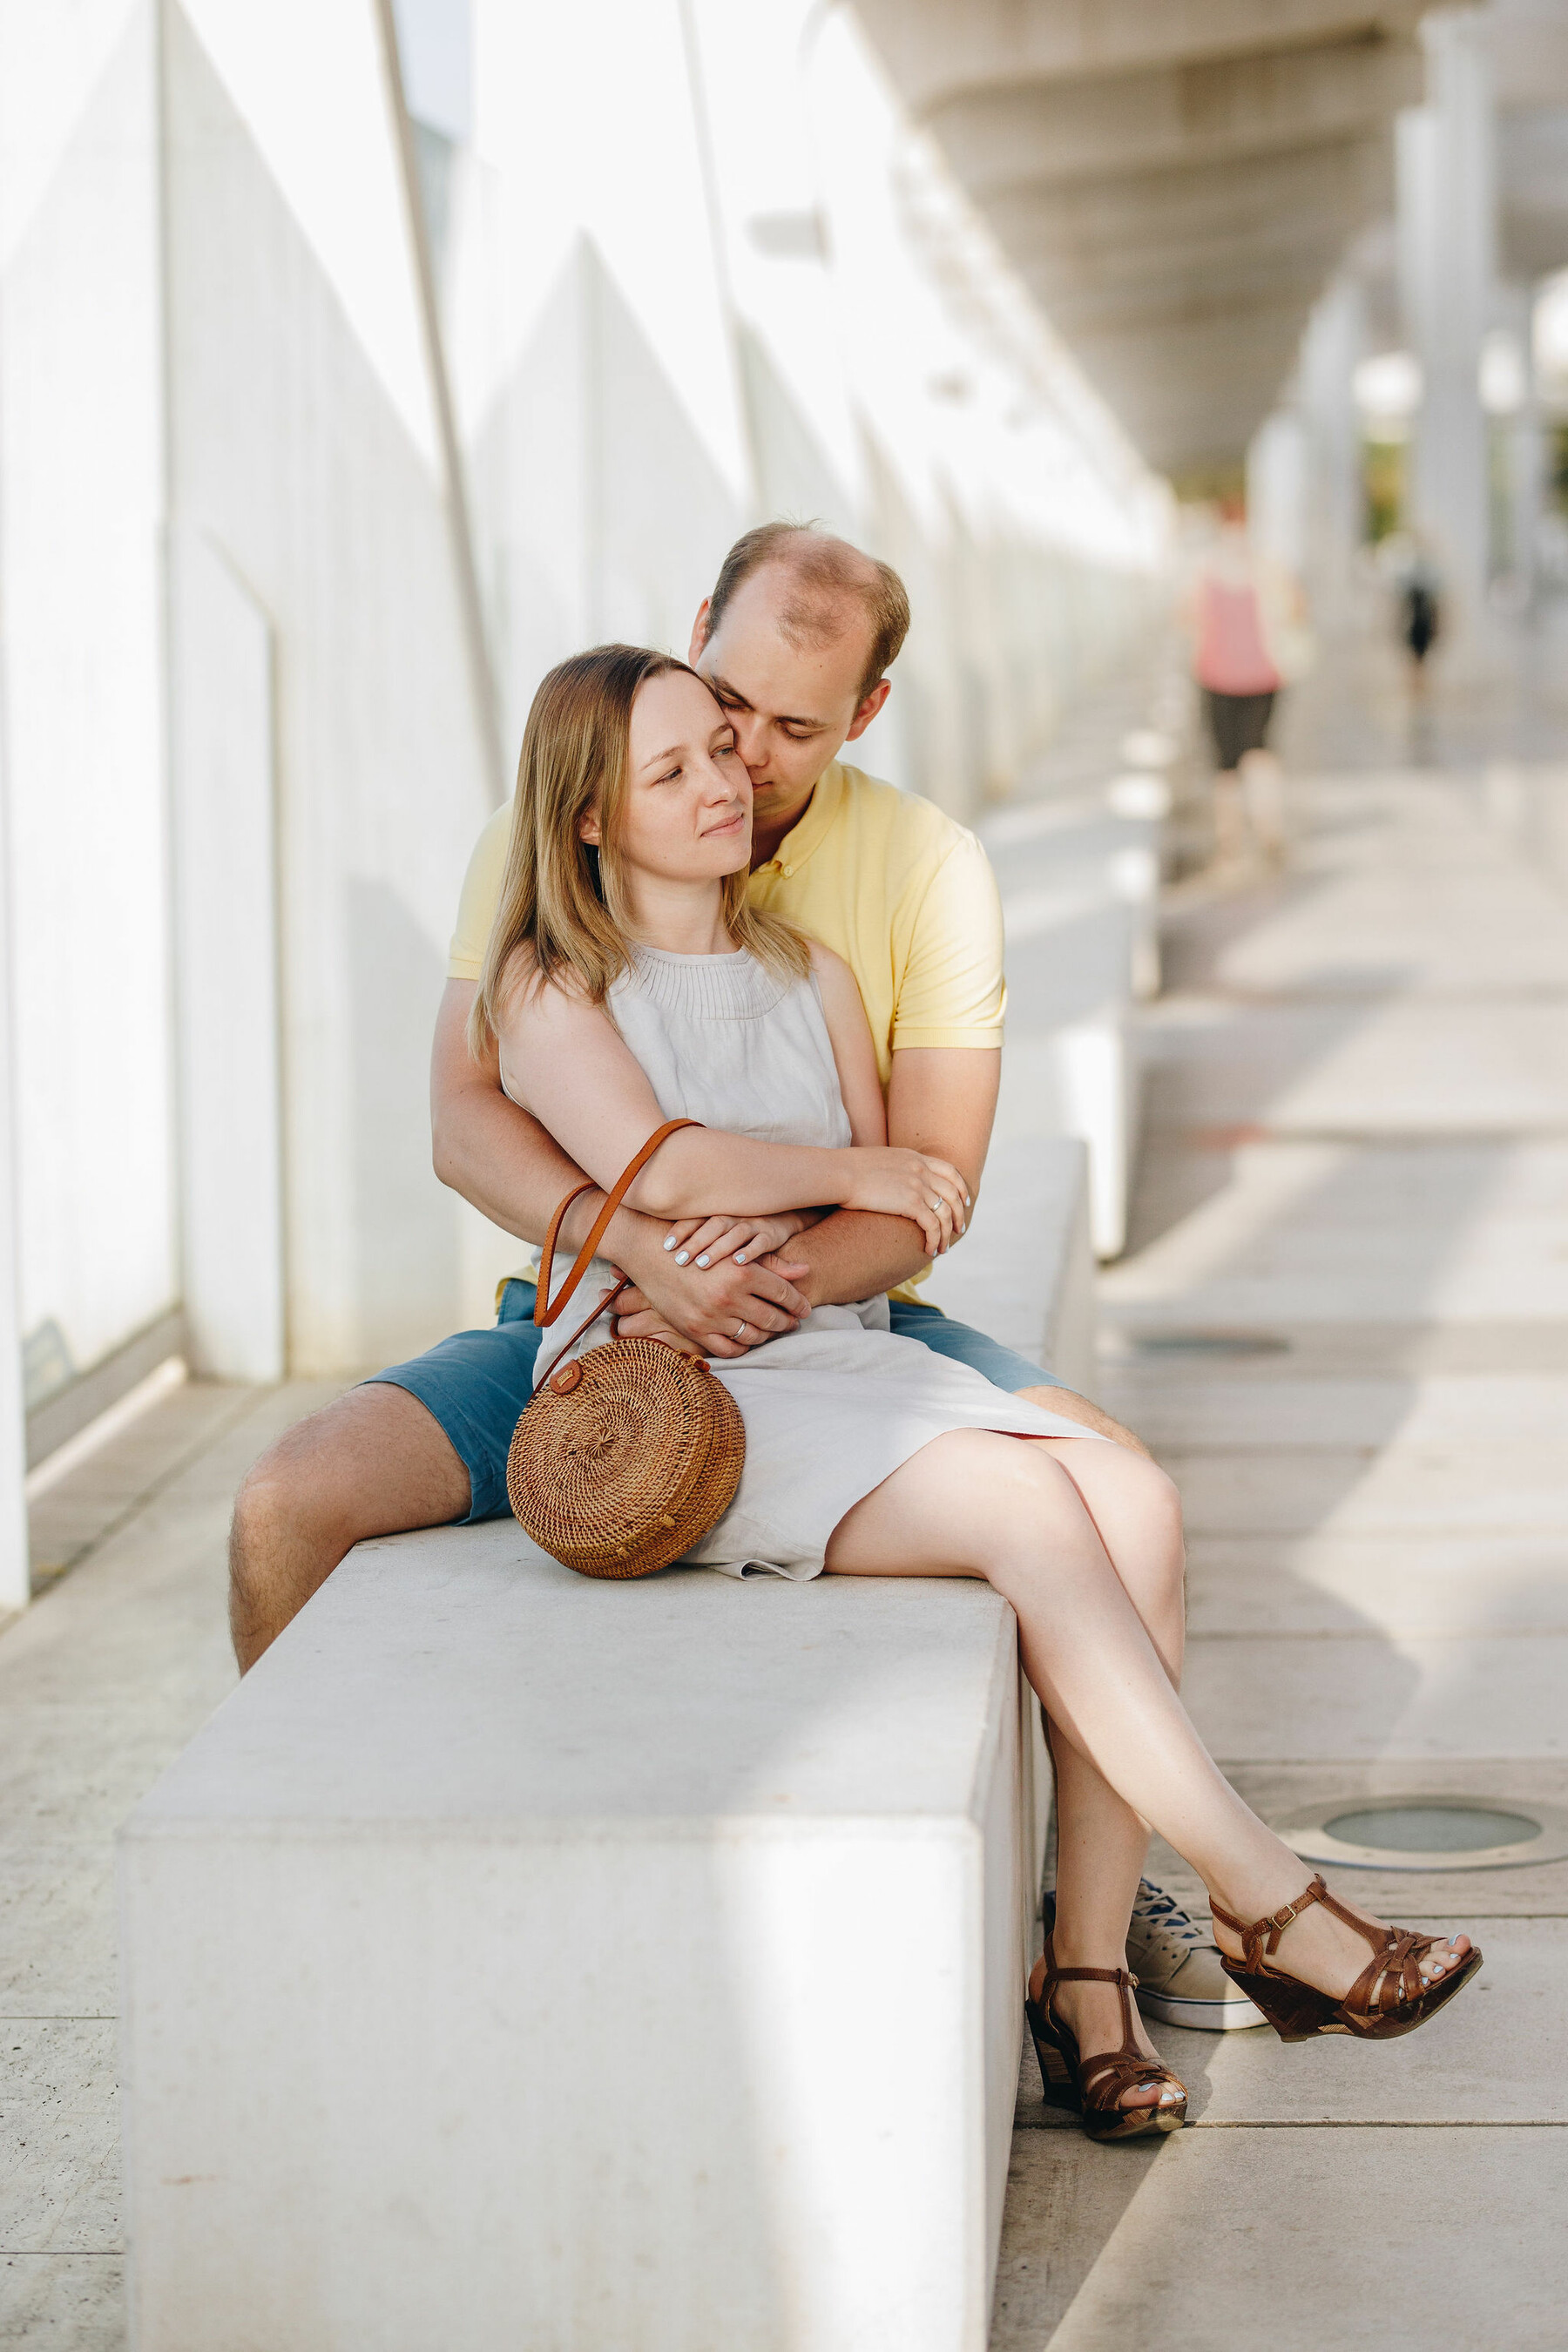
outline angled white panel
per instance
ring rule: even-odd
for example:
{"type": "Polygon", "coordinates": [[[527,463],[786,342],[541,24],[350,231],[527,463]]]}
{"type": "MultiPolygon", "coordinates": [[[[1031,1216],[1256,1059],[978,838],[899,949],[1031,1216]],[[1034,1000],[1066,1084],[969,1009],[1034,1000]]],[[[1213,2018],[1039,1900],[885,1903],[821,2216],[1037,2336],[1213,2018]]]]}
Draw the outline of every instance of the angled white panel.
{"type": "MultiPolygon", "coordinates": [[[[168,9],[165,36],[172,498],[181,539],[205,537],[267,614],[272,628],[290,1367],[330,1374],[387,1362],[427,1346],[464,1319],[457,1208],[431,1171],[427,1105],[428,1046],[461,875],[491,800],[446,476],[433,457],[434,378],[420,334],[418,260],[399,165],[398,133],[373,0],[318,0],[254,14],[216,5],[168,9]]],[[[235,754],[254,775],[260,747],[235,754]]],[[[209,975],[183,971],[187,993],[209,975]]]]}
{"type": "Polygon", "coordinates": [[[12,931],[4,749],[0,745],[0,1612],[24,1606],[30,1594],[28,1526],[24,1496],[26,1450],[22,1381],[22,1335],[17,1282],[17,1245],[13,1057],[12,931]]]}
{"type": "Polygon", "coordinates": [[[0,16],[0,216],[5,230],[0,289],[0,604],[5,614],[3,720],[10,822],[21,1318],[47,1387],[89,1368],[174,1303],[163,710],[162,408],[154,24],[151,5],[92,3],[63,13],[9,5],[0,16]]]}
{"type": "Polygon", "coordinates": [[[474,142],[457,172],[446,248],[445,299],[447,339],[509,762],[515,759],[527,708],[542,670],[580,645],[614,635],[686,650],[692,618],[728,543],[751,518],[749,452],[705,176],[701,114],[678,0],[597,0],[563,11],[532,0],[474,0],[474,142]]]}
{"type": "Polygon", "coordinates": [[[185,532],[172,547],[174,863],[184,1292],[193,1369],[208,1376],[260,1382],[280,1380],[286,1370],[279,1013],[275,841],[272,632],[267,614],[205,538],[185,532]]]}
{"type": "MultiPolygon", "coordinates": [[[[670,383],[692,427],[735,495],[745,492],[747,463],[703,174],[703,136],[679,0],[589,0],[565,10],[539,0],[473,0],[474,150],[495,175],[490,215],[505,253],[504,274],[493,279],[488,323],[491,385],[500,381],[531,332],[573,247],[584,238],[594,245],[644,341],[670,383]]],[[[480,352],[463,353],[464,394],[482,405],[487,391],[480,352]]]]}
{"type": "Polygon", "coordinates": [[[416,290],[401,227],[405,201],[374,0],[268,0],[264,9],[237,5],[234,0],[182,0],[181,12],[235,108],[279,198],[287,206],[389,402],[433,474],[438,466],[436,411],[423,344],[416,290]]]}

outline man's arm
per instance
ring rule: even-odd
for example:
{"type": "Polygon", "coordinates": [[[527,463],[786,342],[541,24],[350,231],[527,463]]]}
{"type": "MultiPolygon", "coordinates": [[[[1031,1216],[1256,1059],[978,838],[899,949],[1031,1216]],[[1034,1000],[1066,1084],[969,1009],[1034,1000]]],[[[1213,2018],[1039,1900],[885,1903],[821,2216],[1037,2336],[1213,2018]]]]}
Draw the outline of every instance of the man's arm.
{"type": "MultiPolygon", "coordinates": [[[[889,1140],[951,1160],[964,1174],[972,1197],[976,1195],[994,1120],[999,1081],[1001,1051],[983,1048],[910,1048],[894,1052],[888,1099],[889,1140]]],[[[807,1268],[795,1279],[813,1305],[852,1302],[907,1281],[927,1260],[919,1231],[903,1220],[838,1209],[789,1244],[791,1256],[807,1268]]],[[[1060,1385],[1021,1391],[1026,1397],[1142,1454],[1148,1451],[1135,1435],[1090,1401],[1060,1385]]],[[[643,1327],[627,1314],[617,1327],[633,1335],[643,1327]]]]}
{"type": "MultiPolygon", "coordinates": [[[[972,1199],[977,1195],[995,1110],[1000,1074],[1000,1050],[911,1048],[894,1052],[887,1100],[888,1142],[948,1160],[963,1173],[972,1199]]],[[[920,1271],[929,1259],[919,1230],[908,1221],[839,1209],[790,1244],[791,1255],[809,1268],[799,1286],[814,1305],[848,1303],[897,1286],[920,1271]]]]}
{"type": "MultiPolygon", "coordinates": [[[[543,1128],[502,1092],[493,1045],[481,1063],[469,1051],[466,1028],[477,984],[449,979],[437,1013],[431,1065],[431,1108],[434,1170],[440,1181],[458,1192],[493,1223],[530,1243],[542,1243],[555,1204],[584,1175],[543,1128]]],[[[585,1234],[595,1212],[591,1209],[581,1231],[585,1234]]]]}
{"type": "MultiPolygon", "coordinates": [[[[994,1121],[1000,1072],[1000,1050],[912,1048],[894,1052],[888,1099],[889,1140],[950,1159],[964,1172],[972,1196],[975,1196],[994,1121]]],[[[925,1262],[917,1232],[904,1222],[839,1210],[790,1244],[792,1254],[809,1266],[799,1284],[816,1304],[846,1302],[904,1282],[925,1262]]],[[[1064,1387],[1049,1386],[1021,1392],[1035,1402],[1142,1454],[1148,1450],[1136,1436],[1090,1401],[1064,1387]]]]}
{"type": "MultiPolygon", "coordinates": [[[[542,1126],[502,1092],[494,1049],[480,1062],[469,1051],[466,1027],[477,984],[449,979],[438,1011],[432,1055],[431,1096],[434,1169],[440,1181],[467,1199],[492,1223],[531,1243],[542,1242],[557,1202],[584,1176],[542,1126]]],[[[731,1260],[708,1270],[678,1267],[664,1247],[666,1223],[622,1209],[601,1246],[656,1307],[660,1320],[708,1354],[740,1357],[747,1350],[724,1335],[742,1320],[770,1334],[791,1328],[811,1304],[789,1277],[793,1256],[736,1267],[731,1260]]],[[[573,1252],[582,1245],[604,1199],[595,1191],[574,1204],[563,1227],[563,1246],[573,1252]]]]}

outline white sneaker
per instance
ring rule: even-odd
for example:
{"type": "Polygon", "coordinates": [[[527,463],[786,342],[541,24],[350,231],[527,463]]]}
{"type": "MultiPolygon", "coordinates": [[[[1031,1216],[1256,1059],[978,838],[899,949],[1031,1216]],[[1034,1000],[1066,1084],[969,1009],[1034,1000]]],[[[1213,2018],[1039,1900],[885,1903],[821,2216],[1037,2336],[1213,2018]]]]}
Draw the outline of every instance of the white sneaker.
{"type": "Polygon", "coordinates": [[[1265,2024],[1263,2014],[1224,1971],[1219,1949],[1169,1894],[1142,1879],[1133,1907],[1127,1945],[1129,1969],[1138,1979],[1137,2000],[1144,2015],[1170,2024],[1200,2031],[1224,2032],[1265,2024]]]}
{"type": "MultiPolygon", "coordinates": [[[[1139,2009],[1147,2018],[1192,2030],[1223,2032],[1265,2024],[1263,2014],[1224,1971],[1218,1948],[1166,1892],[1142,1879],[1134,1904],[1127,1944],[1127,1966],[1136,1979],[1139,2009]]],[[[1055,1918],[1055,1894],[1044,1897],[1044,1930],[1049,1936],[1055,1918]]]]}

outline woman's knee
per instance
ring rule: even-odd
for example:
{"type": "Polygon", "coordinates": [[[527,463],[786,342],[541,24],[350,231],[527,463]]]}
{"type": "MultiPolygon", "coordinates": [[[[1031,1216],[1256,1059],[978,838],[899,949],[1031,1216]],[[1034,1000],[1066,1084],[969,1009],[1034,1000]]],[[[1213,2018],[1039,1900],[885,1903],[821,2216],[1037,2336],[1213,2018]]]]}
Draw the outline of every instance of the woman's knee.
{"type": "Polygon", "coordinates": [[[1144,1516],[1152,1533],[1164,1537],[1179,1551],[1184,1537],[1183,1504],[1179,1489],[1172,1476],[1150,1457],[1125,1454],[1129,1486],[1141,1515],[1144,1516]]]}
{"type": "Polygon", "coordinates": [[[1183,1507],[1176,1483],[1152,1458],[1127,1448],[1079,1442],[1075,1447],[1070,1467],[1091,1509],[1114,1512],[1120,1521],[1131,1521],[1144,1540],[1162,1540],[1179,1550],[1183,1538],[1183,1507]]]}

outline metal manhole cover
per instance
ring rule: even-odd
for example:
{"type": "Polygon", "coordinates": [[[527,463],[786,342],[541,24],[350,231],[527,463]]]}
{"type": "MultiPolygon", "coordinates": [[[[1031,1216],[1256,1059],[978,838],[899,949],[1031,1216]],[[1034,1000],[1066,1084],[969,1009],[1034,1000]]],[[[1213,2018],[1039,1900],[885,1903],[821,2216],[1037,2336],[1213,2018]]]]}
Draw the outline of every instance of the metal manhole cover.
{"type": "Polygon", "coordinates": [[[1549,1863],[1568,1859],[1568,1808],[1513,1800],[1491,1801],[1444,1793],[1350,1801],[1341,1799],[1294,1817],[1278,1832],[1304,1859],[1350,1867],[1390,1871],[1477,1870],[1549,1863]]]}
{"type": "Polygon", "coordinates": [[[1162,1331],[1135,1331],[1122,1334],[1124,1346],[1135,1356],[1155,1359],[1180,1357],[1244,1358],[1288,1352],[1290,1340],[1277,1334],[1240,1330],[1174,1330],[1162,1331]]]}

